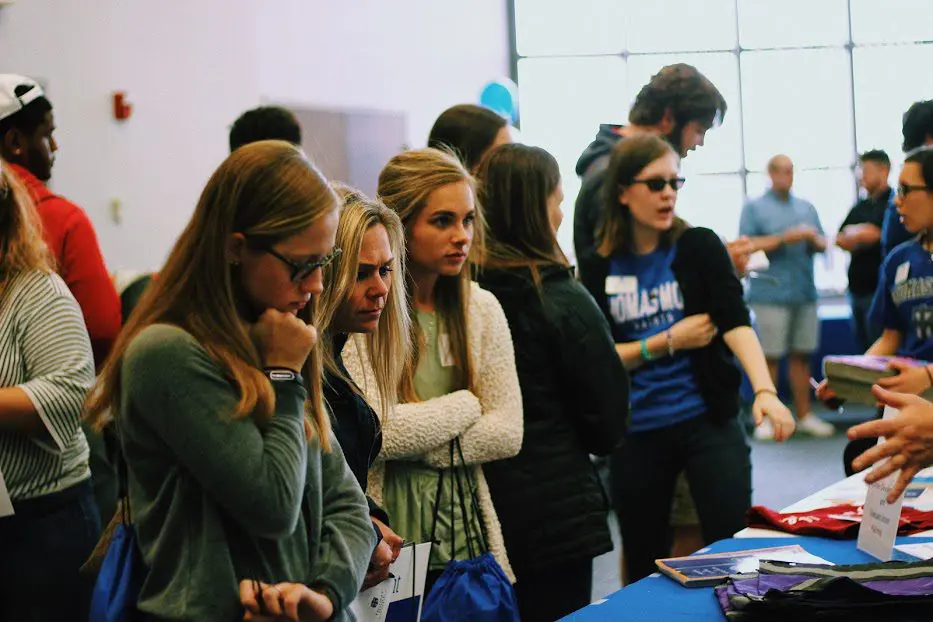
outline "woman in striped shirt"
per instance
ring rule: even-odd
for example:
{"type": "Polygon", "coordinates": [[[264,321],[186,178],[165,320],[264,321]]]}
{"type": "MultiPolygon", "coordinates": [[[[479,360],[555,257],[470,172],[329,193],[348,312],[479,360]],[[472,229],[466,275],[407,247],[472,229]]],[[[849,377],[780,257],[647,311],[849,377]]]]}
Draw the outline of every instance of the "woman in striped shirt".
{"type": "Polygon", "coordinates": [[[52,271],[49,251],[43,242],[33,204],[4,164],[0,163],[0,402],[0,610],[0,620],[73,620],[76,612],[86,611],[89,591],[77,571],[95,545],[101,527],[90,481],[87,441],[79,425],[81,408],[94,379],[94,365],[89,338],[79,307],[62,279],[52,271]],[[5,501],[8,493],[13,510],[5,501]]]}

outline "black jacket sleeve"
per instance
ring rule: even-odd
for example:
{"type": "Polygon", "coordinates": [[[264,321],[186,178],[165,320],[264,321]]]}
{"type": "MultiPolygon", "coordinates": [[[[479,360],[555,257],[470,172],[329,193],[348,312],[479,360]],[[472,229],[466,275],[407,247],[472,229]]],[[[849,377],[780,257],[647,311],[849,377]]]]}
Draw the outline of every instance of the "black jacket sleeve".
{"type": "Polygon", "coordinates": [[[697,262],[697,273],[708,304],[707,311],[721,335],[739,326],[751,326],[750,318],[747,306],[744,300],[744,291],[741,283],[735,274],[734,266],[723,243],[714,232],[706,228],[696,227],[685,233],[682,239],[684,256],[688,261],[697,262]]]}
{"type": "Polygon", "coordinates": [[[575,203],[573,228],[574,242],[574,250],[578,266],[582,274],[588,265],[588,260],[596,256],[596,251],[598,244],[596,233],[601,223],[603,210],[603,182],[605,175],[603,170],[596,170],[585,177],[575,203]]]}
{"type": "Polygon", "coordinates": [[[602,456],[610,454],[620,443],[625,432],[629,408],[629,377],[616,350],[608,324],[592,298],[578,283],[568,282],[567,292],[560,300],[558,327],[562,352],[558,362],[566,385],[573,393],[575,424],[584,447],[588,453],[602,456]]]}
{"type": "MultiPolygon", "coordinates": [[[[381,521],[388,526],[390,523],[387,512],[376,503],[368,494],[366,497],[370,512],[370,516],[381,521]]],[[[380,536],[381,538],[381,531],[380,536]]]]}
{"type": "Polygon", "coordinates": [[[609,272],[609,260],[594,253],[590,256],[585,258],[579,258],[578,275],[581,283],[596,303],[597,307],[610,327],[614,336],[614,322],[611,315],[608,303],[608,298],[605,292],[605,282],[609,272]]]}

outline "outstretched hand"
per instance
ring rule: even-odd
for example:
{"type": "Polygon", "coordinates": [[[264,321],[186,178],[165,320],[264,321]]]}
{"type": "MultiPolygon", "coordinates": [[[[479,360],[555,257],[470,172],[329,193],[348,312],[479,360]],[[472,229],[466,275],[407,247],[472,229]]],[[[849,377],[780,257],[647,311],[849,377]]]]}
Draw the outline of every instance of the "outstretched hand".
{"type": "Polygon", "coordinates": [[[853,460],[852,467],[858,472],[874,465],[874,469],[866,475],[865,480],[870,485],[900,470],[900,474],[887,499],[892,504],[903,493],[914,476],[922,469],[933,464],[933,403],[915,395],[890,392],[876,385],[871,390],[880,403],[900,410],[900,414],[894,418],[867,422],[849,429],[848,436],[851,440],[884,436],[886,442],[874,446],[853,460]]]}

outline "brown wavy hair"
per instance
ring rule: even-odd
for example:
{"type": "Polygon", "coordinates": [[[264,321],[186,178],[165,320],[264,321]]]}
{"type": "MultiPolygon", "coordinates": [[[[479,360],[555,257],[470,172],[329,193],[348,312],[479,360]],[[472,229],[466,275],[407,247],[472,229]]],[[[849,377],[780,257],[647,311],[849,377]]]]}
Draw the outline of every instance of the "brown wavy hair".
{"type": "MultiPolygon", "coordinates": [[[[202,193],[193,216],[176,243],[162,271],[148,289],[119,336],[90,395],[86,417],[98,430],[109,422],[110,414],[119,419],[122,362],[129,345],[142,330],[155,323],[174,324],[192,335],[223,370],[240,396],[234,418],[253,417],[260,427],[274,415],[275,395],[270,382],[263,372],[261,357],[248,333],[242,310],[249,306],[229,264],[227,241],[234,232],[269,246],[301,232],[338,206],[338,199],[322,174],[297,148],[283,141],[262,141],[243,146],[232,153],[213,174],[202,193]]],[[[301,370],[309,389],[305,429],[309,440],[318,437],[325,450],[329,449],[330,420],[322,404],[320,339],[301,370]]],[[[317,301],[313,299],[298,316],[311,324],[317,301]]]]}
{"type": "Polygon", "coordinates": [[[54,260],[43,238],[41,221],[29,193],[6,163],[0,159],[0,297],[15,277],[24,272],[36,269],[47,274],[54,270],[54,260]]]}
{"type": "Polygon", "coordinates": [[[649,126],[659,123],[663,118],[666,112],[670,112],[676,124],[681,127],[693,120],[710,127],[716,124],[721,124],[727,111],[727,104],[721,93],[710,80],[694,67],[683,62],[662,67],[639,92],[630,110],[629,119],[631,123],[649,126]]]}
{"type": "MultiPolygon", "coordinates": [[[[475,181],[462,162],[452,153],[432,148],[426,148],[404,152],[392,158],[380,173],[378,184],[378,197],[399,215],[408,235],[418,214],[425,206],[431,193],[438,188],[451,184],[466,182],[475,196],[475,181]]],[[[469,327],[467,322],[471,284],[471,264],[484,254],[484,224],[480,203],[476,199],[475,210],[474,235],[468,257],[468,262],[457,276],[439,276],[435,289],[435,302],[440,323],[448,334],[456,372],[454,382],[454,389],[475,389],[474,366],[468,344],[469,327]]],[[[423,345],[423,338],[420,327],[414,318],[412,294],[414,287],[410,272],[406,270],[406,283],[409,293],[408,307],[411,318],[411,342],[412,354],[405,366],[399,388],[399,399],[403,402],[421,401],[413,384],[423,345]]]]}

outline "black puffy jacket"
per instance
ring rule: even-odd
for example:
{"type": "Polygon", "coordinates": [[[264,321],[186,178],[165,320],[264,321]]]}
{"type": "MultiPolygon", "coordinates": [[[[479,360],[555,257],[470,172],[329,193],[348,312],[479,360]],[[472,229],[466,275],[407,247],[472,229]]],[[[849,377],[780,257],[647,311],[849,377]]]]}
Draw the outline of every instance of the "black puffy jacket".
{"type": "Polygon", "coordinates": [[[625,432],[629,406],[629,380],[611,338],[609,326],[593,299],[566,267],[554,266],[541,268],[541,291],[535,287],[529,269],[483,269],[478,275],[478,283],[497,297],[509,322],[513,340],[524,410],[524,439],[520,453],[513,458],[482,465],[501,524],[509,558],[520,581],[523,570],[555,567],[563,562],[587,560],[613,549],[607,525],[608,503],[589,454],[608,455],[619,445],[625,432]]]}

